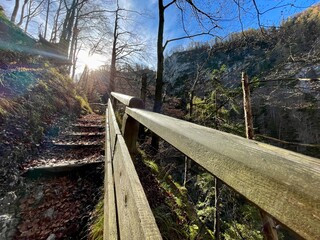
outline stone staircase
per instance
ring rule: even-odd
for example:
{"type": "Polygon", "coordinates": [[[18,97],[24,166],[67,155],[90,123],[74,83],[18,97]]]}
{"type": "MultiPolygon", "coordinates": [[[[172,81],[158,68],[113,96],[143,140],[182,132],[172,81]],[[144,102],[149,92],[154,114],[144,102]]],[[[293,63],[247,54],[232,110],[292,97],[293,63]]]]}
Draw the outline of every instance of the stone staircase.
{"type": "Polygon", "coordinates": [[[31,158],[22,166],[25,178],[25,190],[20,199],[18,212],[19,218],[19,223],[15,234],[14,239],[86,239],[88,232],[88,224],[91,218],[94,207],[100,198],[103,183],[104,141],[104,117],[96,114],[92,114],[80,118],[77,122],[60,133],[58,137],[49,139],[45,144],[45,148],[40,150],[40,154],[36,157],[31,158]]]}

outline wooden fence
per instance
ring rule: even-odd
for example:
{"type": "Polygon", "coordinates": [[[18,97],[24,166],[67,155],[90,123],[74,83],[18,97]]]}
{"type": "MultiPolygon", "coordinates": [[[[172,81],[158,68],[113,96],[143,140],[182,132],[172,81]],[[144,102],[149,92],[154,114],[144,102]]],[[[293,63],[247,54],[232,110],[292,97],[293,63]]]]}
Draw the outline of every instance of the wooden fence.
{"type": "Polygon", "coordinates": [[[107,120],[105,202],[105,220],[104,239],[162,239],[133,165],[129,152],[135,152],[139,125],[141,124],[162,138],[260,208],[304,238],[309,239],[320,239],[320,159],[313,158],[252,140],[247,139],[156,113],[144,110],[142,102],[136,98],[117,93],[112,93],[113,98],[126,105],[121,132],[118,126],[111,102],[109,100],[107,115],[107,120]]]}

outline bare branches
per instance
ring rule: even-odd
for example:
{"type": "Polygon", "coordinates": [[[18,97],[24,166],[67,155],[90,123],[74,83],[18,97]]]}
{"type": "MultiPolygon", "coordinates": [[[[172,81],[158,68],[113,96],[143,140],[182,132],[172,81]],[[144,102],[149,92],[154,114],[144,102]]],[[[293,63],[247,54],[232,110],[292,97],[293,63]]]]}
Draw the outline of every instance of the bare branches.
{"type": "Polygon", "coordinates": [[[261,14],[257,5],[256,0],[252,0],[254,5],[254,7],[257,13],[257,17],[259,26],[261,26],[261,22],[260,17],[261,14]]]}
{"type": "MultiPolygon", "coordinates": [[[[215,27],[220,27],[215,23],[219,20],[214,18],[214,17],[198,8],[192,1],[193,0],[186,0],[186,1],[192,8],[192,9],[194,12],[197,18],[198,17],[200,16],[197,14],[200,14],[204,16],[208,19],[210,20],[210,21],[214,26],[215,27]]],[[[200,20],[199,17],[198,20],[200,20]]]]}
{"type": "Polygon", "coordinates": [[[240,4],[239,0],[233,0],[233,2],[237,5],[238,13],[238,19],[240,23],[242,32],[244,31],[244,26],[242,20],[241,13],[241,9],[244,10],[242,6],[240,4]]]}
{"type": "Polygon", "coordinates": [[[170,39],[166,41],[163,47],[163,49],[165,49],[168,43],[175,41],[191,38],[192,38],[205,35],[208,35],[215,36],[210,32],[215,28],[217,27],[214,27],[207,32],[203,32],[195,34],[189,35],[184,36],[170,39]]]}
{"type": "Polygon", "coordinates": [[[177,0],[174,0],[172,1],[163,7],[164,9],[164,10],[173,4],[177,2],[177,0]]]}
{"type": "Polygon", "coordinates": [[[182,28],[186,36],[178,37],[167,40],[164,45],[163,48],[164,49],[166,48],[167,44],[173,41],[183,40],[184,39],[196,37],[204,35],[208,35],[215,36],[212,34],[212,30],[219,27],[216,22],[219,21],[210,14],[202,10],[197,6],[195,5],[193,1],[189,0],[184,0],[186,1],[176,1],[170,2],[171,4],[175,3],[175,5],[178,9],[180,12],[182,28]],[[190,34],[188,30],[185,21],[188,18],[184,16],[188,13],[188,10],[191,11],[194,17],[203,30],[202,32],[198,33],[190,34]],[[204,21],[205,19],[209,21],[209,25],[204,21]],[[190,8],[189,10],[187,7],[188,5],[190,8]],[[210,28],[208,31],[208,26],[210,26],[210,28]]]}

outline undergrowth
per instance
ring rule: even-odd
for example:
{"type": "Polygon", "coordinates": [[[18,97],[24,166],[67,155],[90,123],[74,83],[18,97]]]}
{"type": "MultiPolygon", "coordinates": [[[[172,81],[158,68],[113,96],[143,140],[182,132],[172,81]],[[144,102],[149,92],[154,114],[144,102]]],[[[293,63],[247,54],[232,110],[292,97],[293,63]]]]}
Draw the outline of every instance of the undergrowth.
{"type": "Polygon", "coordinates": [[[164,196],[163,201],[155,205],[153,203],[155,193],[148,194],[148,190],[151,186],[144,186],[145,191],[160,231],[164,239],[213,239],[212,233],[199,218],[194,205],[189,200],[186,188],[175,182],[167,170],[158,164],[150,157],[144,151],[140,150],[139,154],[140,161],[136,162],[138,172],[142,185],[146,185],[146,181],[143,179],[145,175],[151,175],[155,177],[158,186],[153,186],[155,188],[159,187],[160,191],[156,194],[161,194],[164,196]],[[143,174],[139,173],[140,166],[142,163],[150,173],[143,172],[143,174]]]}
{"type": "Polygon", "coordinates": [[[14,186],[18,181],[18,167],[30,153],[36,152],[39,146],[43,143],[45,135],[50,132],[50,127],[59,119],[66,122],[82,114],[93,112],[86,100],[75,91],[75,86],[70,78],[61,74],[54,68],[47,67],[45,68],[30,69],[22,68],[4,70],[0,70],[0,140],[1,138],[0,147],[0,185],[5,189],[9,186],[14,186]]]}
{"type": "Polygon", "coordinates": [[[89,230],[89,234],[88,239],[91,240],[103,240],[104,219],[104,201],[102,198],[95,207],[95,209],[92,215],[92,220],[90,224],[89,230]]]}

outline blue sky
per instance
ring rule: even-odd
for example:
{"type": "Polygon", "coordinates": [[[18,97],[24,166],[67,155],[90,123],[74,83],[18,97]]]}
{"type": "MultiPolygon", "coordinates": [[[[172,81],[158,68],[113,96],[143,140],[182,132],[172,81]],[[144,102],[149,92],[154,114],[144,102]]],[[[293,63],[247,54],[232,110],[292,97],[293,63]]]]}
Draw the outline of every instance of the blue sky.
{"type": "MultiPolygon", "coordinates": [[[[243,4],[239,14],[238,9],[233,0],[203,0],[193,2],[200,2],[199,6],[209,12],[213,12],[219,18],[218,25],[222,27],[212,32],[223,38],[232,32],[238,32],[242,30],[242,27],[245,29],[252,28],[258,28],[258,22],[257,13],[252,1],[250,0],[236,0],[243,4]],[[239,20],[240,18],[243,26],[242,26],[239,20]]],[[[268,26],[279,26],[282,20],[287,18],[319,2],[315,0],[295,0],[291,1],[285,0],[256,0],[257,6],[261,14],[260,17],[261,25],[268,26]]],[[[165,35],[165,39],[168,39],[185,35],[181,27],[181,19],[180,14],[176,7],[173,5],[166,10],[165,35]]],[[[126,3],[130,2],[130,6],[135,9],[141,10],[141,6],[144,6],[147,12],[153,17],[150,21],[145,30],[150,32],[148,33],[156,36],[157,26],[157,1],[155,0],[148,1],[138,0],[125,0],[126,3]]],[[[193,19],[186,22],[189,27],[190,33],[202,32],[197,23],[193,19]]],[[[203,41],[208,39],[208,37],[198,37],[195,41],[203,41]]],[[[173,44],[182,44],[189,41],[181,41],[173,44]]],[[[189,12],[187,16],[192,16],[189,12]]]]}
{"type": "MultiPolygon", "coordinates": [[[[222,38],[226,38],[231,32],[239,32],[243,29],[254,28],[258,28],[258,23],[257,12],[252,0],[193,0],[194,3],[207,12],[211,12],[218,20],[219,28],[216,28],[212,33],[222,38]],[[239,2],[242,8],[238,8],[235,2],[239,2]]],[[[133,31],[147,44],[146,51],[146,56],[145,63],[151,66],[155,66],[156,59],[155,54],[156,50],[156,46],[158,14],[158,0],[119,0],[121,7],[138,11],[144,14],[140,15],[135,14],[134,20],[124,24],[126,28],[133,31]]],[[[260,13],[260,19],[261,25],[268,26],[279,26],[282,20],[286,19],[290,16],[302,11],[312,5],[320,2],[319,0],[255,0],[260,13]]],[[[181,14],[175,5],[171,5],[166,11],[165,22],[165,28],[164,39],[167,40],[173,38],[184,36],[185,34],[182,28],[181,19],[181,14]]],[[[201,26],[195,21],[191,12],[186,10],[185,26],[190,34],[200,33],[204,27],[209,29],[210,25],[201,26]]],[[[206,41],[212,39],[211,35],[204,37],[199,37],[192,40],[185,40],[173,42],[168,45],[167,54],[174,48],[181,45],[186,47],[192,41],[206,41]]],[[[0,0],[0,4],[4,7],[7,16],[11,15],[14,4],[14,0],[0,0]]],[[[99,0],[107,10],[114,9],[115,5],[115,0],[99,0]]],[[[31,32],[34,36],[38,36],[38,30],[39,22],[42,23],[40,19],[32,23],[31,32]]],[[[164,0],[164,4],[171,2],[168,0],[164,0]]],[[[92,1],[96,3],[99,1],[92,1]]]]}

